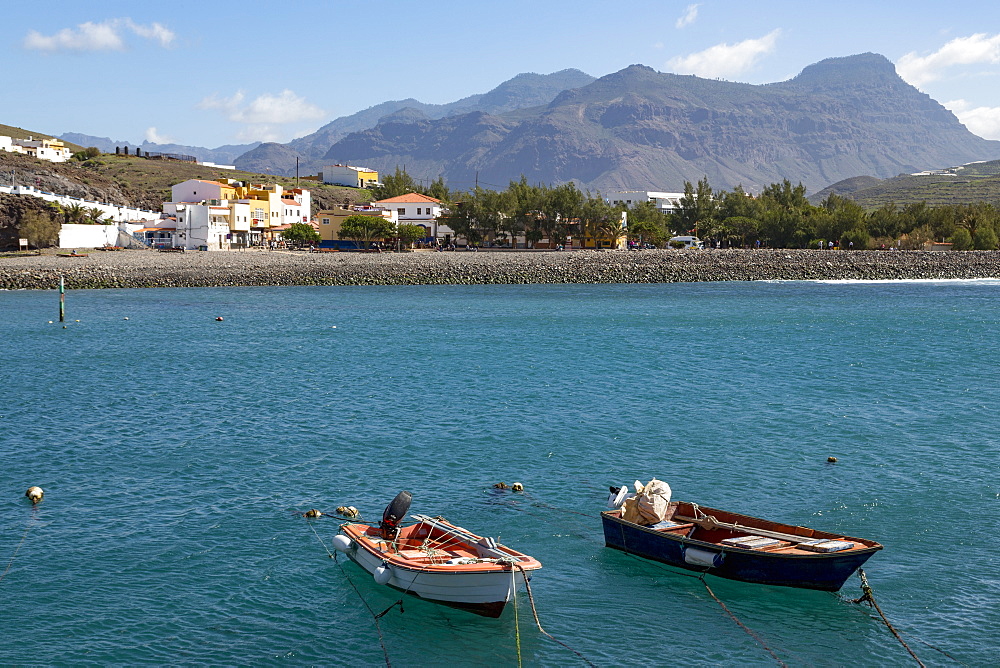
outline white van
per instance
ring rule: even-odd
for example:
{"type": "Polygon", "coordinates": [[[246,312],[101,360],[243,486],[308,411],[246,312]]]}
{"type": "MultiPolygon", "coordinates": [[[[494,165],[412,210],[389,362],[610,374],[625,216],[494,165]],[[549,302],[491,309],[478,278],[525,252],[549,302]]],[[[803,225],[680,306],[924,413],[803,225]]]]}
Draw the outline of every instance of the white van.
{"type": "Polygon", "coordinates": [[[695,248],[696,249],[704,249],[704,242],[697,237],[693,236],[676,236],[669,239],[669,245],[671,248],[678,247],[685,249],[695,248]]]}

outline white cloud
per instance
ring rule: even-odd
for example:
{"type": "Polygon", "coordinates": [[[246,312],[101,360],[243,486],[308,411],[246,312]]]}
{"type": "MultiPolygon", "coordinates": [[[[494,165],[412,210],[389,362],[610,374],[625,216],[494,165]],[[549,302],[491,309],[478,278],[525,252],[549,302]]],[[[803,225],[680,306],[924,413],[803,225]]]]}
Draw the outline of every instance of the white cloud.
{"type": "Polygon", "coordinates": [[[34,30],[29,31],[23,42],[23,47],[30,50],[49,51],[123,51],[126,47],[124,33],[130,32],[142,38],[154,40],[164,47],[170,46],[176,35],[162,24],[140,25],[128,18],[106,20],[100,23],[86,22],[72,28],[65,28],[52,35],[44,35],[34,30]]]}
{"type": "Polygon", "coordinates": [[[682,57],[676,57],[667,62],[667,68],[677,73],[692,74],[708,78],[734,76],[751,69],[761,57],[773,51],[777,39],[780,34],[780,29],[776,29],[759,39],[749,39],[732,45],[726,44],[719,44],[702,51],[682,57]]]}
{"type": "Polygon", "coordinates": [[[1000,139],[1000,107],[975,107],[962,98],[942,103],[943,105],[955,114],[958,118],[972,133],[987,139],[1000,139]]]}
{"type": "Polygon", "coordinates": [[[896,62],[897,73],[905,80],[915,86],[942,78],[946,69],[954,65],[989,64],[1000,64],[1000,35],[989,36],[983,32],[965,37],[956,38],[948,42],[938,50],[926,56],[919,56],[914,52],[907,53],[896,62]]]}
{"type": "Polygon", "coordinates": [[[247,103],[244,91],[237,91],[233,96],[226,98],[215,95],[204,98],[199,104],[199,108],[220,110],[230,121],[252,125],[286,124],[323,118],[325,114],[323,110],[288,89],[284,89],[279,95],[264,94],[247,103]]]}
{"type": "Polygon", "coordinates": [[[150,142],[160,144],[171,144],[175,143],[174,139],[160,134],[156,127],[149,127],[145,133],[145,139],[150,142]]]}
{"type": "Polygon", "coordinates": [[[677,29],[681,29],[693,23],[697,17],[699,4],[690,4],[685,9],[683,14],[676,21],[675,26],[677,29]]]}

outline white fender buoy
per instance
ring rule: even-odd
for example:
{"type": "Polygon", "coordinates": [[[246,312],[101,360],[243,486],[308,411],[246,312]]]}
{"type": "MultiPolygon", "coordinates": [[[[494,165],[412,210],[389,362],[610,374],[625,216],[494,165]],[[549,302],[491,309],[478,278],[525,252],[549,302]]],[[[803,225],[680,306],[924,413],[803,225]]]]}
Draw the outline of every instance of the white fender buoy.
{"type": "Polygon", "coordinates": [[[525,489],[524,488],[523,484],[519,482],[514,482],[511,486],[511,490],[515,492],[521,492],[525,489]]]}
{"type": "Polygon", "coordinates": [[[376,582],[381,585],[385,585],[389,582],[393,575],[391,569],[384,565],[377,568],[374,573],[373,576],[376,582]]]}
{"type": "Polygon", "coordinates": [[[37,504],[43,499],[44,493],[40,487],[36,486],[32,486],[26,491],[25,495],[33,504],[37,504]]]}
{"type": "Polygon", "coordinates": [[[338,533],[331,541],[334,548],[341,552],[348,552],[352,545],[352,540],[346,536],[338,533]]]}

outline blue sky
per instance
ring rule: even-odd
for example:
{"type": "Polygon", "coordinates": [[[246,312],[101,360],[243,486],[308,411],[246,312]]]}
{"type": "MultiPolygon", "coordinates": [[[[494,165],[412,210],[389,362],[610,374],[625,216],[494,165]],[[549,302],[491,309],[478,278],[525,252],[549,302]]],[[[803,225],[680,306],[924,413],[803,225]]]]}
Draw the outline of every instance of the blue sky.
{"type": "Polygon", "coordinates": [[[383,0],[364,2],[301,0],[289,3],[189,1],[158,2],[58,1],[4,3],[4,41],[0,57],[5,93],[0,108],[0,123],[52,134],[76,132],[135,142],[145,140],[209,147],[262,140],[285,142],[313,131],[328,122],[387,100],[414,98],[426,103],[444,103],[487,90],[522,72],[548,73],[572,67],[598,77],[637,63],[659,70],[752,83],[767,83],[791,78],[808,65],[826,58],[876,51],[893,61],[902,77],[949,108],[977,135],[1000,140],[1000,2],[846,1],[819,3],[808,1],[603,2],[554,0],[477,2],[383,0]]]}

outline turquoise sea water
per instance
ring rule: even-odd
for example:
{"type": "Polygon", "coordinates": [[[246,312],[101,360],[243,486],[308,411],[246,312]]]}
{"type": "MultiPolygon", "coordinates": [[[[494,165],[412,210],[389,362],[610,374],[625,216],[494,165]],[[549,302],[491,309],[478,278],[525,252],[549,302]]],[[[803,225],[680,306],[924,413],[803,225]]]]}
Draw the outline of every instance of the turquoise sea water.
{"type": "MultiPolygon", "coordinates": [[[[660,285],[189,289],[77,291],[67,293],[67,327],[59,324],[56,292],[0,292],[0,463],[0,573],[0,652],[0,664],[379,665],[385,660],[372,619],[358,595],[379,612],[398,598],[351,564],[330,560],[324,547],[337,530],[336,519],[304,520],[299,512],[353,504],[373,520],[401,488],[413,492],[413,511],[441,516],[541,559],[532,589],[544,629],[599,665],[774,665],[769,649],[789,666],[912,665],[911,659],[869,608],[848,602],[862,593],[853,577],[839,595],[706,579],[716,594],[759,640],[737,627],[695,577],[605,548],[599,518],[609,486],[657,477],[671,483],[675,498],[877,540],[886,546],[865,567],[879,605],[926,665],[1000,664],[1000,466],[998,356],[1000,337],[1000,281],[975,282],[678,284],[660,285]],[[34,510],[22,496],[30,484],[45,488],[46,499],[34,510]],[[522,495],[490,489],[496,481],[524,483],[522,495]]],[[[380,619],[385,647],[393,666],[503,666],[524,665],[582,665],[575,655],[537,632],[525,597],[495,621],[410,598],[380,619]]]]}

